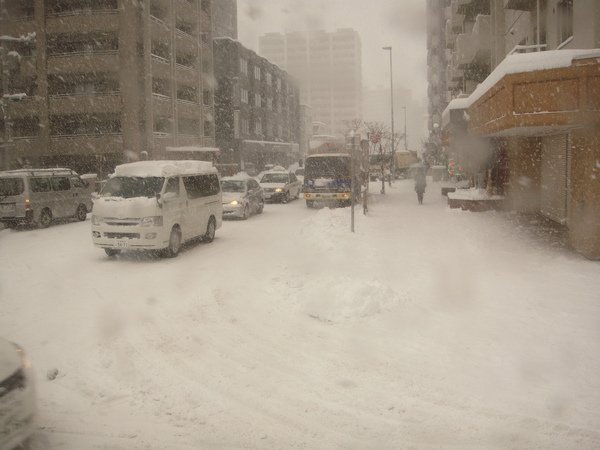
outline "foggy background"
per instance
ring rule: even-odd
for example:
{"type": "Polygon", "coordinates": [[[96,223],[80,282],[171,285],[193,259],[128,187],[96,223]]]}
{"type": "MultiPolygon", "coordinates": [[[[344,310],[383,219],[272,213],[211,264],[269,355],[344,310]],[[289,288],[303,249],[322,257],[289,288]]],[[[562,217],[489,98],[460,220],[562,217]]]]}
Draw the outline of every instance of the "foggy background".
{"type": "MultiPolygon", "coordinates": [[[[317,30],[333,31],[339,28],[354,28],[360,35],[362,47],[363,99],[363,120],[390,122],[389,71],[389,53],[381,49],[385,46],[393,46],[394,94],[394,106],[395,126],[398,133],[403,133],[404,115],[403,106],[407,106],[407,131],[409,149],[418,150],[426,134],[427,79],[426,74],[426,2],[422,0],[377,0],[366,3],[360,0],[250,0],[238,0],[238,26],[239,40],[246,46],[258,52],[258,37],[266,33],[317,30]]],[[[401,141],[397,147],[401,150],[405,144],[401,141]]]]}

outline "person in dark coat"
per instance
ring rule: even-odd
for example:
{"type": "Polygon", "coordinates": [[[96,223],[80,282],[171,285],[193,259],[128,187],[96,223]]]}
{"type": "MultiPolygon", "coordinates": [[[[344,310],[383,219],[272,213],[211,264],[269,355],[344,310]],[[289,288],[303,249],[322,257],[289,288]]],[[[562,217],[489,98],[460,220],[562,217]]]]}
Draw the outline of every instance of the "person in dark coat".
{"type": "Polygon", "coordinates": [[[423,198],[426,186],[426,177],[424,169],[418,169],[415,173],[414,177],[415,185],[415,190],[417,194],[419,204],[423,204],[423,198]]]}

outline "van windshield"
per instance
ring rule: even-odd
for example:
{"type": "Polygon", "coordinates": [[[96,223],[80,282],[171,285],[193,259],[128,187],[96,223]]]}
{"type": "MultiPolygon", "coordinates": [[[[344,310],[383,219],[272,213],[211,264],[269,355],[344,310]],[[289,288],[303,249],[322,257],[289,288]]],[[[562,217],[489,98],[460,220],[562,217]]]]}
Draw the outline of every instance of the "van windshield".
{"type": "Polygon", "coordinates": [[[160,193],[165,179],[164,177],[113,177],[105,185],[100,194],[101,197],[120,197],[125,198],[148,197],[153,197],[160,193]]]}
{"type": "Polygon", "coordinates": [[[13,196],[22,194],[24,190],[24,184],[22,178],[0,178],[0,197],[13,196]]]}

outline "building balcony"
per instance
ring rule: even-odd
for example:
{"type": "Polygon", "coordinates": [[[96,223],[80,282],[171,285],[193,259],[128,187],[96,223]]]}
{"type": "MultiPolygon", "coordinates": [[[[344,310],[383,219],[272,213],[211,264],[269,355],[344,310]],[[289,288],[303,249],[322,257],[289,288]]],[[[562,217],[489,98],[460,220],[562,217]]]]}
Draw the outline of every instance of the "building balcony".
{"type": "Polygon", "coordinates": [[[113,153],[122,151],[123,147],[123,137],[121,133],[109,134],[102,134],[66,135],[51,136],[49,149],[51,154],[59,155],[72,154],[78,154],[82,155],[91,154],[113,153]]]}
{"type": "Polygon", "coordinates": [[[504,8],[507,9],[517,10],[524,11],[532,11],[536,6],[536,0],[504,0],[504,8]]]}
{"type": "Polygon", "coordinates": [[[164,117],[172,117],[173,113],[172,108],[172,102],[171,97],[159,94],[153,93],[152,96],[152,105],[154,114],[164,117]]]}
{"type": "Polygon", "coordinates": [[[85,52],[77,53],[73,53],[49,56],[47,62],[48,69],[48,74],[88,73],[95,72],[116,72],[120,70],[120,64],[118,51],[112,51],[85,52]]]}
{"type": "MultiPolygon", "coordinates": [[[[175,13],[176,17],[189,17],[187,18],[197,17],[198,15],[197,5],[186,0],[175,0],[175,13]]],[[[198,3],[201,1],[199,0],[196,2],[198,3]]]]}
{"type": "Polygon", "coordinates": [[[471,33],[458,35],[456,41],[456,46],[455,61],[459,68],[465,68],[472,65],[487,64],[489,65],[489,61],[491,52],[491,38],[490,15],[479,15],[476,19],[475,24],[471,33]]]}
{"type": "Polygon", "coordinates": [[[10,118],[15,119],[24,117],[37,116],[41,113],[38,112],[44,108],[44,102],[42,98],[36,96],[34,97],[27,97],[20,101],[16,102],[9,102],[7,105],[7,114],[10,118]]]}
{"type": "Polygon", "coordinates": [[[166,42],[166,43],[170,42],[171,32],[169,26],[164,22],[152,16],[151,17],[150,28],[152,40],[160,42],[166,42]]]}
{"type": "Polygon", "coordinates": [[[178,117],[181,117],[193,119],[197,119],[201,117],[202,108],[200,104],[196,102],[194,102],[178,99],[177,102],[177,109],[178,117]]]}
{"type": "Polygon", "coordinates": [[[190,85],[196,85],[198,82],[198,72],[195,68],[179,64],[176,64],[175,71],[175,78],[178,83],[190,85]]]}
{"type": "Polygon", "coordinates": [[[60,15],[51,15],[46,18],[46,29],[48,34],[63,33],[67,30],[71,33],[97,31],[101,31],[106,32],[111,31],[115,32],[119,30],[118,10],[100,10],[98,11],[85,12],[60,15]]]}
{"type": "Polygon", "coordinates": [[[61,95],[53,95],[49,96],[49,114],[54,115],[93,113],[120,113],[122,108],[122,99],[119,92],[112,92],[108,93],[71,94],[61,95]]]}
{"type": "Polygon", "coordinates": [[[154,55],[152,55],[151,60],[151,67],[152,75],[157,78],[166,79],[171,79],[171,66],[168,60],[154,55]]]}
{"type": "Polygon", "coordinates": [[[490,15],[490,0],[456,0],[456,12],[459,14],[464,16],[466,20],[471,20],[479,15],[490,15]]]}

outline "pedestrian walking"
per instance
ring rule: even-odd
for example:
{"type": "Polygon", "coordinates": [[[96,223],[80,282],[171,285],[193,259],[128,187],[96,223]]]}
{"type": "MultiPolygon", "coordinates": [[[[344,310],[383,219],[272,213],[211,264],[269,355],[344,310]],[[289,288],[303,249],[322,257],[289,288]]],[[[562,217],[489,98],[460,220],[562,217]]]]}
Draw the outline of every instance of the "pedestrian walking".
{"type": "Polygon", "coordinates": [[[423,197],[425,192],[426,184],[426,177],[424,168],[419,168],[421,169],[416,170],[414,175],[415,185],[415,191],[416,191],[419,204],[423,204],[423,197]]]}

